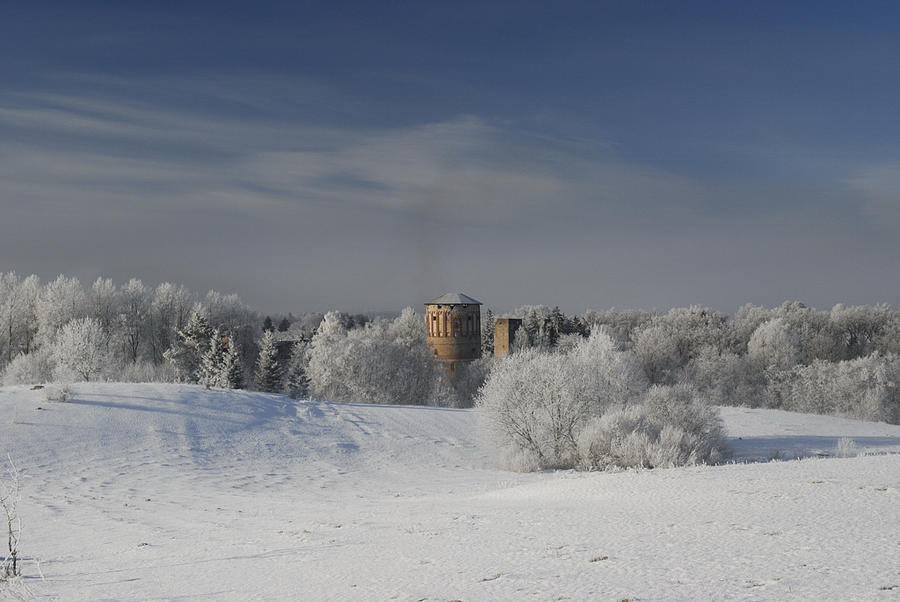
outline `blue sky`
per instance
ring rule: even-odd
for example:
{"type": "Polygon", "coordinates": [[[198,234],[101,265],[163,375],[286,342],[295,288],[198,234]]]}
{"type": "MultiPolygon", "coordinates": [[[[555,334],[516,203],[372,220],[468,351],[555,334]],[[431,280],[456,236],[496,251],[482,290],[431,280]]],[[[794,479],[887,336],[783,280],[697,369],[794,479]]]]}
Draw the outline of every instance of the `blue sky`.
{"type": "Polygon", "coordinates": [[[900,10],[895,3],[622,2],[110,3],[2,3],[0,15],[0,268],[52,278],[56,273],[181,282],[195,289],[234,292],[263,311],[396,309],[459,289],[500,310],[527,303],[558,304],[569,311],[613,306],[659,308],[697,303],[732,311],[745,301],[773,305],[790,298],[825,308],[835,303],[899,302],[897,259],[900,255],[900,52],[900,10]]]}

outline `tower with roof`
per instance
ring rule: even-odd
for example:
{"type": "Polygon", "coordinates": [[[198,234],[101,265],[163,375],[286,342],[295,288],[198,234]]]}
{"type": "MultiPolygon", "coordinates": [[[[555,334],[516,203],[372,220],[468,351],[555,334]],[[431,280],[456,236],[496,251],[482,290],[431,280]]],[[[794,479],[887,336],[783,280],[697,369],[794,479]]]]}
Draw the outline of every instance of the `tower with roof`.
{"type": "Polygon", "coordinates": [[[448,293],[426,303],[427,345],[437,359],[448,363],[448,371],[452,377],[456,371],[456,362],[473,360],[481,357],[481,329],[480,302],[466,295],[459,293],[448,293]]]}

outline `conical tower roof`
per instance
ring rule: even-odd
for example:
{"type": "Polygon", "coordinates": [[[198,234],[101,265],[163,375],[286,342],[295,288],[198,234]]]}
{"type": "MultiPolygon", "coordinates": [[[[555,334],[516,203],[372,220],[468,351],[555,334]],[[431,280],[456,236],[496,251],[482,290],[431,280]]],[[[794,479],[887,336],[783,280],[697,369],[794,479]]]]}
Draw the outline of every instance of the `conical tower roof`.
{"type": "Polygon", "coordinates": [[[426,302],[426,305],[458,305],[462,304],[475,305],[481,305],[481,302],[473,298],[461,293],[446,293],[438,298],[428,302],[426,302]]]}

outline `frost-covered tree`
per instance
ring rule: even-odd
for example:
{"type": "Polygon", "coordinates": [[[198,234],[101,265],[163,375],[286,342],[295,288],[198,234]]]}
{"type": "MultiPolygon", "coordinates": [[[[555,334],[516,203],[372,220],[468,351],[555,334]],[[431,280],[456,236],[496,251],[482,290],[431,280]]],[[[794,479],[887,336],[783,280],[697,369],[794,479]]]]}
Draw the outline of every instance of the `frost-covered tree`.
{"type": "Polygon", "coordinates": [[[272,330],[268,330],[264,332],[259,344],[259,354],[256,365],[255,378],[257,388],[261,391],[270,392],[277,392],[281,390],[282,369],[277,360],[277,349],[275,343],[275,338],[272,330]]]}
{"type": "Polygon", "coordinates": [[[121,289],[120,324],[120,334],[124,348],[126,361],[133,364],[137,362],[147,327],[147,323],[151,299],[147,289],[140,280],[132,278],[121,289]]]}
{"type": "Polygon", "coordinates": [[[178,330],[182,329],[189,318],[191,309],[191,294],[182,286],[177,286],[168,282],[164,282],[155,289],[149,312],[148,338],[150,349],[151,360],[155,363],[163,362],[163,354],[172,344],[177,334],[178,330]]]}
{"type": "Polygon", "coordinates": [[[442,369],[432,357],[425,344],[426,332],[424,321],[409,308],[391,323],[381,318],[368,323],[362,328],[346,329],[340,314],[333,312],[326,314],[318,331],[310,343],[308,371],[311,393],[321,399],[375,403],[430,404],[438,405],[451,403],[452,396],[439,383],[442,369]]]}
{"type": "Polygon", "coordinates": [[[98,376],[107,368],[109,359],[106,347],[103,330],[99,322],[93,318],[78,318],[67,323],[62,327],[56,337],[53,353],[56,363],[57,377],[64,380],[74,378],[89,381],[98,376]]]}
{"type": "Polygon", "coordinates": [[[705,346],[700,352],[688,365],[685,371],[685,381],[693,385],[697,392],[712,404],[717,405],[758,407],[764,404],[764,395],[766,382],[764,367],[750,360],[747,356],[728,351],[720,352],[712,346],[705,346]]]}
{"type": "Polygon", "coordinates": [[[572,327],[570,319],[562,312],[558,306],[554,306],[546,320],[545,329],[547,333],[548,344],[551,348],[556,347],[560,336],[572,333],[572,327]]]}
{"type": "Polygon", "coordinates": [[[98,321],[104,333],[106,349],[110,350],[110,344],[117,328],[119,304],[118,290],[111,279],[98,277],[93,284],[88,296],[88,314],[98,321]]]}
{"type": "Polygon", "coordinates": [[[323,317],[315,334],[312,338],[309,351],[308,374],[311,384],[311,391],[317,398],[339,401],[347,399],[351,393],[349,388],[342,378],[348,354],[345,343],[348,331],[344,325],[339,312],[329,311],[323,317]]]}
{"type": "Polygon", "coordinates": [[[207,348],[201,356],[200,365],[198,371],[198,382],[207,388],[214,387],[224,387],[224,361],[226,350],[219,329],[214,329],[209,341],[207,348]]]}
{"type": "Polygon", "coordinates": [[[843,349],[843,358],[852,359],[865,356],[873,351],[875,343],[881,333],[894,318],[896,313],[888,306],[884,304],[872,306],[846,306],[842,304],[836,304],[830,312],[830,321],[835,330],[843,349]]]}
{"type": "Polygon", "coordinates": [[[243,387],[243,369],[239,351],[228,333],[222,333],[219,329],[215,329],[210,339],[207,350],[203,353],[198,374],[198,382],[207,388],[214,387],[232,389],[239,389],[243,387]]]}
{"type": "Polygon", "coordinates": [[[164,353],[164,357],[172,364],[178,381],[192,383],[198,382],[201,359],[207,350],[213,331],[209,324],[206,309],[199,303],[193,307],[190,319],[183,329],[178,331],[176,338],[172,346],[164,353]]]}
{"type": "Polygon", "coordinates": [[[231,338],[235,340],[244,366],[253,366],[257,355],[257,343],[259,316],[241,301],[240,297],[234,294],[223,295],[215,291],[209,291],[205,298],[204,305],[208,308],[210,324],[230,333],[231,338]]]}
{"type": "Polygon", "coordinates": [[[668,323],[657,321],[653,321],[640,329],[636,334],[634,350],[641,361],[647,376],[652,383],[671,383],[677,381],[681,367],[687,362],[683,347],[679,345],[679,341],[668,323]]]}
{"type": "Polygon", "coordinates": [[[28,353],[31,347],[30,343],[36,326],[35,310],[37,295],[39,291],[39,282],[36,276],[29,276],[22,281],[14,271],[4,274],[0,272],[0,365],[9,364],[18,353],[28,353]]]}
{"type": "Polygon", "coordinates": [[[548,320],[550,313],[550,309],[546,306],[541,305],[537,306],[524,306],[517,309],[514,313],[522,316],[522,323],[519,330],[516,334],[516,346],[520,349],[527,347],[535,347],[541,349],[548,349],[552,347],[548,330],[548,320]]]}
{"type": "Polygon", "coordinates": [[[231,337],[227,337],[225,341],[226,345],[225,353],[223,358],[222,375],[223,386],[230,389],[241,389],[244,385],[244,373],[241,353],[237,341],[231,337]]]}
{"type": "Polygon", "coordinates": [[[654,314],[650,312],[638,310],[618,310],[612,308],[607,310],[599,311],[590,310],[586,311],[576,326],[579,334],[585,335],[598,325],[606,328],[608,333],[618,342],[622,344],[634,344],[634,332],[651,320],[654,314]]]}
{"type": "Polygon", "coordinates": [[[866,357],[838,362],[816,360],[806,366],[798,365],[792,371],[780,374],[780,378],[770,380],[768,393],[774,405],[779,404],[786,409],[801,412],[832,415],[900,424],[900,356],[883,356],[876,353],[866,357]]]}
{"type": "Polygon", "coordinates": [[[748,357],[758,365],[764,368],[782,370],[788,370],[804,360],[799,337],[781,317],[766,321],[760,325],[753,333],[747,345],[748,357]]]}
{"type": "Polygon", "coordinates": [[[41,289],[40,280],[36,275],[30,275],[21,281],[18,297],[21,302],[19,318],[16,338],[20,352],[27,354],[35,348],[35,341],[38,329],[37,311],[38,297],[41,289]]]}
{"type": "Polygon", "coordinates": [[[885,323],[883,327],[874,337],[873,342],[873,346],[875,350],[883,355],[900,355],[900,312],[895,311],[893,316],[885,323]]]}
{"type": "Polygon", "coordinates": [[[774,318],[773,311],[764,307],[755,305],[749,303],[740,307],[731,320],[731,329],[734,340],[734,352],[740,354],[745,354],[747,350],[747,346],[752,335],[759,326],[765,322],[774,318]]]}
{"type": "Polygon", "coordinates": [[[38,328],[37,337],[39,344],[52,344],[59,329],[71,320],[83,317],[85,313],[85,295],[78,278],[68,278],[61,275],[41,289],[37,302],[37,316],[38,328]]]}
{"type": "Polygon", "coordinates": [[[307,374],[308,359],[307,354],[307,346],[303,341],[298,341],[293,345],[291,355],[285,375],[285,383],[284,388],[286,393],[291,397],[295,399],[306,398],[309,392],[309,378],[307,374]]]}
{"type": "Polygon", "coordinates": [[[804,361],[812,361],[816,359],[823,359],[831,361],[838,361],[845,358],[845,350],[840,341],[840,335],[831,320],[829,313],[815,310],[800,302],[794,301],[788,301],[772,311],[772,318],[782,318],[787,325],[799,336],[804,361]]]}
{"type": "Polygon", "coordinates": [[[712,346],[721,351],[732,347],[733,343],[731,339],[727,316],[707,308],[694,306],[687,308],[674,308],[664,315],[655,316],[636,331],[634,349],[643,364],[648,377],[654,384],[673,384],[680,379],[683,368],[706,346],[712,346]]]}

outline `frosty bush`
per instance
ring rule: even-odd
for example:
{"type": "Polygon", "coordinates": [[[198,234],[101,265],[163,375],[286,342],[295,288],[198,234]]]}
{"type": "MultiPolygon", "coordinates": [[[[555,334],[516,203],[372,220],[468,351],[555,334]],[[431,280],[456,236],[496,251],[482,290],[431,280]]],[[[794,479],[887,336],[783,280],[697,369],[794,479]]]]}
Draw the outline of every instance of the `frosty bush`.
{"type": "Polygon", "coordinates": [[[497,363],[487,379],[476,401],[480,419],[487,435],[503,457],[517,457],[521,467],[523,453],[539,468],[576,466],[579,458],[577,441],[580,433],[590,419],[599,416],[614,404],[627,404],[637,399],[646,387],[646,380],[639,364],[630,352],[621,351],[605,331],[599,329],[567,353],[548,353],[533,349],[525,349],[497,363]]]}
{"type": "Polygon", "coordinates": [[[667,386],[655,385],[648,391],[642,404],[614,409],[592,420],[579,435],[578,450],[581,468],[601,471],[612,468],[656,468],[720,462],[726,455],[724,428],[716,410],[702,402],[691,388],[685,385],[667,386]]]}
{"type": "Polygon", "coordinates": [[[860,453],[858,448],[854,440],[848,437],[841,437],[836,444],[834,454],[836,457],[843,458],[857,457],[860,453]]]}
{"type": "Polygon", "coordinates": [[[56,402],[63,403],[68,401],[71,396],[71,391],[68,386],[52,385],[44,388],[44,397],[49,402],[56,402]]]}
{"type": "Polygon", "coordinates": [[[55,363],[50,349],[43,347],[29,353],[16,356],[7,366],[3,374],[2,383],[6,385],[29,384],[43,383],[51,381],[55,363]]]}

